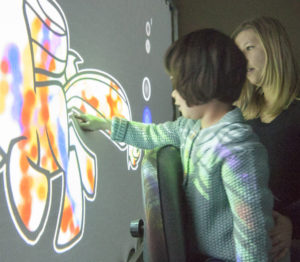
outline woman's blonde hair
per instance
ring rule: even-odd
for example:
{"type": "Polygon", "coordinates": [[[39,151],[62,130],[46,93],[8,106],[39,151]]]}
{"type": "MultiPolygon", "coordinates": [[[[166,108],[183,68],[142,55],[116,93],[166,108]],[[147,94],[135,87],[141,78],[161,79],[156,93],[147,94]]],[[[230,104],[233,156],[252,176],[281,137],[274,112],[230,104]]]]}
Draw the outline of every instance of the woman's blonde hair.
{"type": "Polygon", "coordinates": [[[289,38],[285,29],[278,20],[270,17],[259,17],[242,22],[231,35],[234,40],[240,32],[248,29],[252,29],[256,33],[262,44],[266,55],[266,63],[262,74],[262,78],[259,86],[254,86],[247,80],[244,86],[240,97],[237,102],[237,104],[241,109],[246,119],[253,119],[261,116],[265,101],[263,91],[261,86],[265,85],[271,88],[274,95],[275,102],[273,107],[262,113],[264,113],[271,117],[275,117],[288,107],[297,97],[299,94],[300,89],[299,80],[299,73],[289,38]]]}

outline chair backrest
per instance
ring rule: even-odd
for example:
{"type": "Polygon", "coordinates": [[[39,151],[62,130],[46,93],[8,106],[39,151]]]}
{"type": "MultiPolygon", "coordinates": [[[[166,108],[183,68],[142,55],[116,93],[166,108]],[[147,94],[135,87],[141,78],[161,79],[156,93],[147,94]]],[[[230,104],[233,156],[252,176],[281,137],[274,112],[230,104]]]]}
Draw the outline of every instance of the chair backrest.
{"type": "Polygon", "coordinates": [[[184,225],[184,197],[182,188],[183,176],[183,172],[179,149],[172,146],[166,146],[159,149],[147,152],[146,153],[142,163],[142,180],[145,216],[144,227],[145,236],[144,237],[144,261],[155,262],[181,262],[186,261],[184,225]]]}

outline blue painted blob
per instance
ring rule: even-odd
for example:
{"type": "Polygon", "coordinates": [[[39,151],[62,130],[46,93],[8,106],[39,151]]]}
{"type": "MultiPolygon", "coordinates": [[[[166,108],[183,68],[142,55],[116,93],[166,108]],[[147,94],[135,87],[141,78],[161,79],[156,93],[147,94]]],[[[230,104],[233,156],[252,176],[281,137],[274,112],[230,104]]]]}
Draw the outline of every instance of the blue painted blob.
{"type": "Polygon", "coordinates": [[[144,109],[143,114],[143,122],[146,123],[152,123],[152,116],[150,108],[146,106],[144,109]]]}
{"type": "Polygon", "coordinates": [[[42,29],[43,34],[43,38],[42,42],[49,41],[50,39],[50,31],[47,25],[43,24],[42,29]]]}
{"type": "Polygon", "coordinates": [[[20,120],[23,102],[23,98],[21,90],[22,86],[23,78],[21,71],[20,60],[20,55],[18,47],[15,45],[11,45],[8,50],[8,59],[10,66],[12,77],[11,89],[14,99],[14,105],[13,103],[12,108],[11,115],[12,113],[12,118],[21,123],[20,120]]]}
{"type": "Polygon", "coordinates": [[[59,120],[57,120],[58,136],[58,145],[60,154],[62,159],[61,160],[63,164],[64,171],[67,172],[68,164],[68,154],[67,149],[65,132],[66,132],[62,127],[59,120]]]}
{"type": "Polygon", "coordinates": [[[65,175],[65,179],[66,193],[69,198],[71,206],[73,212],[74,214],[76,206],[76,202],[72,197],[70,187],[72,184],[68,175],[68,159],[69,157],[67,149],[65,132],[64,131],[59,121],[60,120],[57,120],[58,136],[58,145],[62,163],[65,175]]]}

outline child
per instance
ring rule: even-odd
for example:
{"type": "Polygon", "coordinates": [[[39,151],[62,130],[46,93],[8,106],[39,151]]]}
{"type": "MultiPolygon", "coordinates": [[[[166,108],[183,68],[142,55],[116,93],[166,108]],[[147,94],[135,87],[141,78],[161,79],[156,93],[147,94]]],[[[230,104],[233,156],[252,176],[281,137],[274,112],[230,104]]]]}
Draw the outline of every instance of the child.
{"type": "Polygon", "coordinates": [[[191,33],[183,37],[171,45],[165,56],[165,66],[171,78],[174,88],[172,95],[182,115],[175,121],[156,125],[132,122],[116,117],[111,121],[84,114],[75,116],[82,129],[91,131],[101,129],[111,129],[111,138],[116,141],[121,141],[143,149],[150,149],[168,144],[180,147],[181,155],[184,171],[184,182],[183,186],[187,203],[187,221],[186,225],[188,261],[197,261],[201,254],[224,261],[263,262],[268,260],[269,245],[268,231],[273,227],[272,212],[273,199],[268,187],[268,168],[266,151],[250,128],[245,122],[239,109],[232,106],[239,96],[246,77],[247,61],[232,39],[214,29],[203,29],[191,33]]]}

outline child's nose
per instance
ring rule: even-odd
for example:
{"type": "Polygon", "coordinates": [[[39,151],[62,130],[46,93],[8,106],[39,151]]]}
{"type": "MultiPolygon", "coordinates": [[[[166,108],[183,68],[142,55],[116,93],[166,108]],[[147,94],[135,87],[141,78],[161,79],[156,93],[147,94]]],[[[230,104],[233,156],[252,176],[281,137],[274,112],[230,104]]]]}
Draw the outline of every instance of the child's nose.
{"type": "Polygon", "coordinates": [[[173,90],[171,94],[172,98],[176,99],[175,98],[175,91],[177,90],[173,90]]]}

